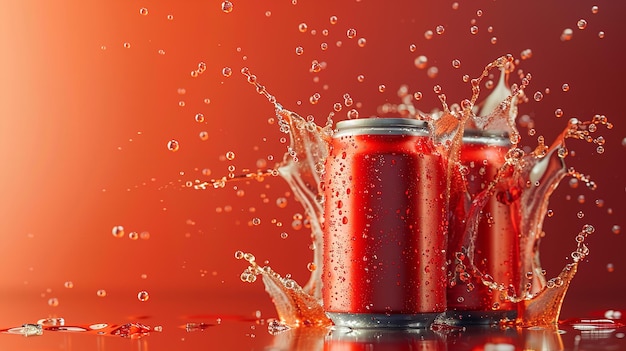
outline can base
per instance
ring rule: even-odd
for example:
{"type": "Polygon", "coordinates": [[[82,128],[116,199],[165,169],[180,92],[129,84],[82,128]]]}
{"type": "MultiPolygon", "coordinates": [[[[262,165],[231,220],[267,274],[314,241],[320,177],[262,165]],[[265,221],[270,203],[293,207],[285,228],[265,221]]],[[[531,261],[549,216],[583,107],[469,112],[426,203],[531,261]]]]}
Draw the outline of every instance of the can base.
{"type": "Polygon", "coordinates": [[[433,322],[441,313],[398,314],[344,313],[326,312],[327,316],[331,319],[336,326],[355,328],[428,328],[433,322]]]}
{"type": "Polygon", "coordinates": [[[517,317],[517,311],[513,310],[501,311],[466,311],[450,310],[445,313],[446,324],[459,325],[487,325],[496,324],[503,320],[515,320],[517,317]]]}

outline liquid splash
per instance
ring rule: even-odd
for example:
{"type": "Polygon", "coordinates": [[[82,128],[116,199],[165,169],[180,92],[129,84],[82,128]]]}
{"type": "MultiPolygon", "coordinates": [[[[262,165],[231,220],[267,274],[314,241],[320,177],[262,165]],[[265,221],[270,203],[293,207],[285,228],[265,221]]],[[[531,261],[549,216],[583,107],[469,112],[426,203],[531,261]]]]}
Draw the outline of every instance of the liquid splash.
{"type": "MultiPolygon", "coordinates": [[[[531,75],[522,76],[520,84],[508,85],[507,80],[515,62],[511,54],[498,58],[486,66],[480,77],[470,80],[472,97],[450,107],[440,86],[436,86],[434,90],[442,104],[442,110],[426,114],[414,108],[408,99],[403,99],[403,105],[383,105],[383,112],[402,112],[405,117],[423,120],[428,123],[431,137],[447,165],[447,198],[463,198],[467,205],[465,233],[458,240],[453,276],[467,273],[474,280],[501,294],[502,299],[516,304],[518,309],[517,324],[521,326],[556,325],[564,297],[581,261],[587,256],[589,251],[584,241],[594,230],[592,225],[585,225],[576,237],[577,249],[571,254],[574,263],[567,264],[557,277],[547,280],[539,259],[539,245],[550,196],[564,177],[569,176],[585,181],[591,189],[596,185],[586,177],[565,166],[564,159],[568,154],[565,140],[571,138],[597,142],[591,135],[601,125],[612,128],[605,116],[597,115],[590,121],[581,122],[574,118],[548,148],[542,137],[538,138],[538,146],[527,154],[518,147],[521,137],[515,123],[518,102],[526,100],[524,90],[530,83],[531,75]],[[483,219],[482,211],[488,200],[494,196],[502,203],[511,206],[515,220],[521,266],[516,286],[493,280],[491,272],[481,272],[474,261],[474,247],[478,225],[483,219]],[[473,196],[469,194],[463,168],[460,162],[460,148],[465,127],[509,135],[511,148],[496,176],[483,191],[473,196]],[[479,107],[480,84],[493,68],[501,71],[500,83],[479,107]]],[[[333,131],[332,112],[323,127],[283,107],[276,100],[246,67],[240,71],[274,107],[281,132],[289,134],[290,142],[283,160],[275,169],[264,172],[250,173],[239,178],[279,176],[285,179],[304,208],[311,221],[315,268],[303,288],[289,277],[283,277],[268,267],[258,267],[252,254],[236,253],[237,258],[244,259],[250,264],[241,275],[242,281],[253,282],[261,275],[266,290],[275,304],[279,318],[278,325],[288,327],[332,325],[323,310],[321,299],[321,271],[323,246],[321,224],[323,220],[323,195],[321,179],[333,131]]],[[[231,177],[195,186],[203,189],[208,184],[222,188],[225,182],[237,178],[231,177]]]]}

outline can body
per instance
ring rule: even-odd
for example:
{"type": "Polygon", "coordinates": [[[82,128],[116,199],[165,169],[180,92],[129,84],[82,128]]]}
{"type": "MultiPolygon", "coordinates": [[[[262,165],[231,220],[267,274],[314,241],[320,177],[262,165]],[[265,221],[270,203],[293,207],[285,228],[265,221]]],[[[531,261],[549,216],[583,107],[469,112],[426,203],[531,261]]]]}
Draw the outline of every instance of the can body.
{"type": "Polygon", "coordinates": [[[416,327],[427,326],[435,317],[446,310],[445,281],[447,199],[444,197],[446,184],[444,169],[441,158],[434,149],[423,122],[401,118],[370,118],[338,122],[324,176],[325,209],[323,230],[324,235],[323,296],[324,309],[335,324],[356,327],[416,327]]]}
{"type": "Polygon", "coordinates": [[[495,178],[499,168],[504,164],[504,158],[511,146],[506,135],[491,134],[470,130],[464,134],[460,157],[461,164],[466,167],[466,188],[456,192],[452,191],[450,206],[452,213],[449,230],[449,241],[448,252],[450,265],[449,270],[450,280],[447,294],[448,314],[463,324],[486,324],[495,322],[504,318],[514,319],[516,308],[513,303],[505,299],[502,291],[483,284],[483,279],[496,283],[505,289],[517,288],[519,279],[519,244],[517,238],[515,211],[510,205],[499,202],[494,194],[490,195],[481,210],[473,240],[467,239],[470,232],[466,232],[469,225],[468,213],[470,206],[477,206],[471,201],[484,191],[495,178]],[[479,273],[470,271],[470,258],[479,273]],[[459,269],[459,265],[469,269],[467,273],[459,269]],[[473,245],[467,245],[471,241],[473,245]]]}

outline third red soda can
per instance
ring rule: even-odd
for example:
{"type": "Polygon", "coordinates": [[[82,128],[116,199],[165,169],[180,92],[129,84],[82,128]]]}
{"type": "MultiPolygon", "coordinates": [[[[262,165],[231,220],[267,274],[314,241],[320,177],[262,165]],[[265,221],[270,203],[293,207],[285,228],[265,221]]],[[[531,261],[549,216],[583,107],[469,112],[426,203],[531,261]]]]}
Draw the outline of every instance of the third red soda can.
{"type": "Polygon", "coordinates": [[[490,195],[480,214],[480,220],[475,233],[475,239],[470,247],[466,231],[468,224],[466,218],[473,199],[487,188],[495,178],[499,168],[504,164],[506,154],[511,146],[507,136],[474,130],[465,131],[460,157],[461,164],[466,168],[466,191],[454,191],[450,201],[452,216],[449,232],[449,244],[448,251],[450,266],[449,271],[450,285],[447,293],[449,314],[461,324],[489,324],[505,318],[514,319],[516,315],[514,304],[506,299],[502,289],[513,290],[517,288],[519,276],[518,242],[515,225],[515,210],[507,204],[500,203],[494,194],[490,195]],[[497,284],[500,289],[493,289],[483,283],[483,280],[497,284]],[[471,271],[470,258],[480,274],[471,271]]]}
{"type": "Polygon", "coordinates": [[[440,155],[436,153],[424,122],[405,118],[366,118],[338,122],[325,168],[324,183],[325,205],[324,226],[323,304],[327,313],[336,325],[355,327],[426,327],[438,315],[446,310],[446,232],[447,207],[445,170],[440,155]]]}

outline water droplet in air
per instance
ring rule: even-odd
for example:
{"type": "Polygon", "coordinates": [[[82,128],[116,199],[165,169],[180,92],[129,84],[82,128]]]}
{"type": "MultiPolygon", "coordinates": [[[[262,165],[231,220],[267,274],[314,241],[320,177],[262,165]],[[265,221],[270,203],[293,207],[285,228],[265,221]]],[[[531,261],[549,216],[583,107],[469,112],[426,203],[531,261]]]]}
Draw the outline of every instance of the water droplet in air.
{"type": "Polygon", "coordinates": [[[543,98],[543,94],[541,92],[537,91],[533,96],[534,100],[538,102],[542,100],[543,98]]]}
{"type": "Polygon", "coordinates": [[[57,307],[59,304],[59,300],[56,298],[50,298],[48,301],[48,305],[52,307],[57,307]]]}
{"type": "Polygon", "coordinates": [[[130,49],[131,45],[129,42],[125,42],[123,45],[123,47],[128,49],[129,47],[130,49]]]}
{"type": "Polygon", "coordinates": [[[424,34],[425,39],[430,40],[433,36],[433,31],[431,30],[427,30],[424,34]]]}
{"type": "Polygon", "coordinates": [[[423,96],[422,92],[420,92],[418,91],[413,94],[414,99],[417,101],[421,100],[423,96]]]}
{"type": "Polygon", "coordinates": [[[232,69],[229,67],[224,67],[222,70],[222,75],[225,77],[230,77],[232,74],[232,69]]]}
{"type": "Polygon", "coordinates": [[[298,55],[302,55],[304,51],[303,47],[299,46],[295,48],[295,53],[298,55]]]}
{"type": "Polygon", "coordinates": [[[167,149],[173,152],[174,152],[178,151],[180,146],[179,147],[179,143],[177,140],[171,139],[173,140],[168,141],[167,145],[167,149]]]}
{"type": "Polygon", "coordinates": [[[233,5],[231,1],[225,0],[227,1],[222,2],[221,7],[221,8],[224,13],[228,13],[232,12],[234,6],[233,5]]]}
{"type": "Polygon", "coordinates": [[[579,211],[577,214],[577,218],[582,219],[584,217],[584,213],[583,211],[579,211]]]}
{"type": "Polygon", "coordinates": [[[594,5],[595,6],[592,6],[591,10],[592,14],[597,14],[599,11],[599,7],[594,5]]]}
{"type": "Polygon", "coordinates": [[[67,281],[64,283],[64,287],[70,289],[74,287],[74,285],[72,281],[67,281]]]}
{"type": "Polygon", "coordinates": [[[256,217],[252,219],[252,224],[256,226],[260,225],[261,221],[261,219],[257,217],[256,217]]]}
{"type": "Polygon", "coordinates": [[[120,238],[124,236],[124,227],[119,225],[118,226],[114,226],[112,230],[112,235],[115,237],[120,238]]]}
{"type": "Polygon", "coordinates": [[[452,8],[453,10],[457,10],[459,8],[459,4],[458,2],[454,2],[452,5],[452,8]]]}
{"type": "Polygon", "coordinates": [[[490,41],[491,44],[496,44],[497,42],[497,36],[496,38],[495,36],[491,38],[490,41]]]}
{"type": "Polygon", "coordinates": [[[347,30],[346,34],[349,39],[353,39],[356,35],[357,34],[356,29],[352,28],[351,28],[347,30]]]}
{"type": "Polygon", "coordinates": [[[569,84],[565,83],[562,86],[562,91],[566,92],[570,90],[570,88],[569,84]]]}
{"type": "Polygon", "coordinates": [[[205,118],[203,114],[201,113],[197,113],[195,116],[195,121],[199,123],[201,123],[205,121],[205,118]]]}
{"type": "Polygon", "coordinates": [[[101,289],[96,292],[96,293],[98,297],[105,297],[107,294],[106,290],[102,289],[101,289]]]}
{"type": "Polygon", "coordinates": [[[559,118],[563,116],[563,110],[559,108],[558,107],[555,111],[555,115],[558,119],[559,118]]]}
{"type": "Polygon", "coordinates": [[[580,30],[582,30],[586,28],[587,26],[587,21],[584,19],[580,19],[579,21],[578,19],[577,25],[580,30]]]}
{"type": "Polygon", "coordinates": [[[564,29],[560,37],[561,41],[568,41],[572,39],[573,35],[573,31],[571,28],[567,28],[565,29],[564,29]]]}
{"type": "Polygon", "coordinates": [[[336,16],[331,16],[329,20],[332,25],[336,24],[338,21],[338,17],[336,16]]]}
{"type": "Polygon", "coordinates": [[[603,154],[605,150],[606,149],[602,146],[598,146],[596,149],[596,152],[599,154],[603,154]]]}
{"type": "Polygon", "coordinates": [[[167,16],[168,21],[169,20],[173,20],[174,18],[174,16],[170,14],[168,15],[167,16]]]}
{"type": "Polygon", "coordinates": [[[366,43],[366,39],[364,38],[359,38],[357,42],[358,46],[361,47],[365,47],[366,43]]]}
{"type": "Polygon", "coordinates": [[[608,272],[612,273],[613,271],[614,273],[614,269],[615,269],[613,264],[612,263],[608,263],[606,267],[608,272]]]}
{"type": "Polygon", "coordinates": [[[439,35],[443,34],[445,31],[445,27],[442,25],[438,25],[436,28],[436,33],[439,35]]]}
{"type": "Polygon", "coordinates": [[[342,108],[342,105],[339,103],[335,103],[333,106],[333,110],[336,112],[340,112],[342,108]]]}
{"type": "Polygon", "coordinates": [[[461,64],[460,60],[456,59],[455,58],[452,62],[452,66],[457,69],[460,68],[461,64]]]}
{"type": "Polygon", "coordinates": [[[299,31],[302,33],[306,32],[308,28],[307,24],[305,23],[300,23],[298,27],[299,31]]]}
{"type": "Polygon", "coordinates": [[[228,151],[225,155],[226,158],[231,161],[235,159],[235,153],[231,151],[228,151]]]}
{"type": "Polygon", "coordinates": [[[347,112],[347,118],[350,119],[357,119],[359,115],[358,111],[356,109],[352,109],[347,112]]]}
{"type": "Polygon", "coordinates": [[[386,87],[386,86],[382,84],[378,86],[378,91],[382,93],[383,92],[385,91],[386,87]]]}
{"type": "Polygon", "coordinates": [[[148,15],[148,9],[146,8],[141,8],[139,12],[140,14],[146,16],[144,15],[148,15]]]}
{"type": "Polygon", "coordinates": [[[427,76],[430,78],[435,78],[438,74],[438,67],[434,66],[430,67],[429,67],[427,71],[427,76]]]}
{"type": "Polygon", "coordinates": [[[477,34],[479,30],[478,26],[474,26],[476,25],[470,27],[470,33],[473,35],[477,34]]]}
{"type": "Polygon", "coordinates": [[[138,233],[133,231],[134,232],[130,232],[128,236],[130,240],[135,240],[139,239],[139,235],[138,233]]]}
{"type": "Polygon", "coordinates": [[[428,62],[428,58],[426,56],[422,55],[419,55],[414,61],[415,66],[419,69],[423,69],[426,68],[428,62]]]}
{"type": "Polygon", "coordinates": [[[149,293],[146,291],[140,291],[137,295],[138,300],[142,302],[144,302],[148,300],[149,298],[149,293]]]}
{"type": "Polygon", "coordinates": [[[600,31],[599,33],[598,31],[598,36],[601,40],[602,39],[605,37],[605,33],[604,31],[600,31]]]}

